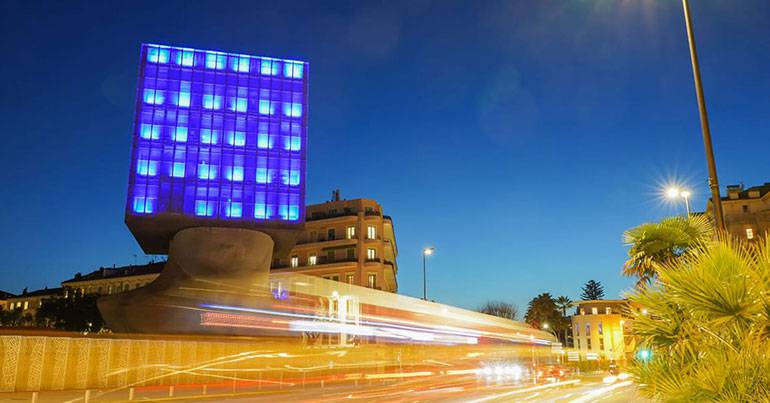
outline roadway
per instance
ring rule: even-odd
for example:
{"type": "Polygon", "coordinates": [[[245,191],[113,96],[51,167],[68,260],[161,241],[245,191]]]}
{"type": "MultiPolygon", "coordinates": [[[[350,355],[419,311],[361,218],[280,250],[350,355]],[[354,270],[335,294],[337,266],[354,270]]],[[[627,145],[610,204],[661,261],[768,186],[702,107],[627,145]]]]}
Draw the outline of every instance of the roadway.
{"type": "Polygon", "coordinates": [[[464,377],[450,381],[437,379],[431,379],[365,384],[357,386],[308,387],[303,390],[290,390],[263,392],[252,395],[203,398],[195,398],[187,401],[204,402],[266,402],[271,401],[294,402],[335,402],[346,401],[385,402],[456,402],[461,403],[504,402],[514,401],[579,403],[594,402],[650,402],[638,394],[637,386],[631,380],[618,380],[612,383],[605,383],[601,376],[591,376],[556,383],[536,385],[529,384],[509,385],[498,385],[481,382],[475,377],[464,377]]]}
{"type": "MultiPolygon", "coordinates": [[[[544,383],[536,385],[529,383],[516,384],[488,382],[474,375],[452,376],[436,375],[410,379],[363,381],[357,384],[332,384],[308,383],[304,387],[300,384],[279,388],[239,388],[234,391],[228,387],[213,387],[206,390],[207,395],[202,395],[200,388],[193,389],[181,387],[174,390],[171,397],[167,388],[155,387],[136,391],[132,401],[235,402],[338,402],[344,401],[379,402],[451,402],[474,403],[519,401],[534,402],[584,403],[591,402],[649,402],[640,396],[636,385],[629,379],[605,383],[602,375],[585,376],[554,383],[544,383]]],[[[86,401],[83,391],[52,391],[42,392],[33,400],[29,392],[0,393],[0,402],[12,402],[33,401],[37,403],[59,402],[78,403],[86,401]]],[[[88,402],[128,402],[127,390],[121,389],[108,391],[91,391],[88,402]]]]}

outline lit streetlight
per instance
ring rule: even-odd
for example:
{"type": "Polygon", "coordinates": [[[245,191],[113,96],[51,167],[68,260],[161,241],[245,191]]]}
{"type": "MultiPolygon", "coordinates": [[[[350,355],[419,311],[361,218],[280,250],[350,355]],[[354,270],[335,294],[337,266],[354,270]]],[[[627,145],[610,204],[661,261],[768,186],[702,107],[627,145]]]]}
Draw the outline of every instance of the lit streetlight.
{"type": "Polygon", "coordinates": [[[427,300],[427,296],[426,275],[426,257],[432,255],[435,249],[432,247],[427,247],[423,249],[423,254],[422,252],[423,258],[423,300],[427,300]]]}
{"type": "Polygon", "coordinates": [[[690,216],[690,212],[689,199],[691,195],[690,191],[673,186],[666,189],[665,194],[668,199],[674,200],[680,198],[684,199],[686,211],[688,217],[690,216]]]}

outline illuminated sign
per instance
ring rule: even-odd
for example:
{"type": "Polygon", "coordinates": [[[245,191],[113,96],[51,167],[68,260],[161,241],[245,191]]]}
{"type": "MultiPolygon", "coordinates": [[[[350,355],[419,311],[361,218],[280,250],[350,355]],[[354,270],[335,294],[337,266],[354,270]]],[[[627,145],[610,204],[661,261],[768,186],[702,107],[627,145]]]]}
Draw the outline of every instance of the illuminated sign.
{"type": "MultiPolygon", "coordinates": [[[[256,227],[278,223],[298,224],[304,221],[305,174],[307,133],[307,100],[308,64],[304,62],[188,48],[143,44],[141,50],[126,216],[129,227],[140,222],[177,221],[179,227],[201,225],[256,227]]],[[[132,228],[141,244],[142,237],[132,228]]]]}

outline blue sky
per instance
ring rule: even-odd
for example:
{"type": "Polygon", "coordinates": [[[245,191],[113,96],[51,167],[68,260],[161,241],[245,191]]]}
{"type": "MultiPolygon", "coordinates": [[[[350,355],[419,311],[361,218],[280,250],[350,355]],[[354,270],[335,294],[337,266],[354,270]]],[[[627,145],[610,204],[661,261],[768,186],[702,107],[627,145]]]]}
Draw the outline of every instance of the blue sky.
{"type": "MultiPolygon", "coordinates": [[[[306,60],[310,63],[310,105],[308,202],[326,201],[332,189],[340,188],[345,198],[366,197],[377,199],[394,219],[399,250],[399,292],[415,296],[422,294],[420,249],[428,244],[437,248],[429,263],[429,296],[441,302],[472,308],[491,298],[512,301],[523,311],[528,300],[542,291],[578,298],[580,285],[591,278],[602,282],[611,298],[633,283],[619,274],[626,254],[621,239],[623,229],[683,210],[660,201],[659,187],[670,179],[685,182],[693,190],[693,208],[703,210],[707,196],[706,170],[681,7],[679,1],[592,1],[226,2],[136,2],[117,4],[64,2],[41,5],[9,0],[0,5],[1,43],[0,127],[4,133],[0,156],[3,207],[0,211],[1,289],[13,292],[53,285],[79,271],[146,260],[123,221],[139,44],[149,42],[306,60]]],[[[770,182],[768,119],[770,75],[770,3],[762,0],[733,2],[701,0],[692,5],[721,184],[770,182]]]]}

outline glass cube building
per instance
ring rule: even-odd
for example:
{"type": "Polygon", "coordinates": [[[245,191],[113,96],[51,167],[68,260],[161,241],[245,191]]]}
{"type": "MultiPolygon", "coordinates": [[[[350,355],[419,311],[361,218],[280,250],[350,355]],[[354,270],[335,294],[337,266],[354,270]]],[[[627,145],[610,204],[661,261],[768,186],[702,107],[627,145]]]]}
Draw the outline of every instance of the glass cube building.
{"type": "Polygon", "coordinates": [[[128,194],[126,208],[126,222],[147,253],[164,253],[173,234],[180,229],[195,226],[237,227],[258,229],[275,228],[301,228],[304,218],[307,123],[308,66],[307,62],[143,43],[141,50],[128,194]]]}

